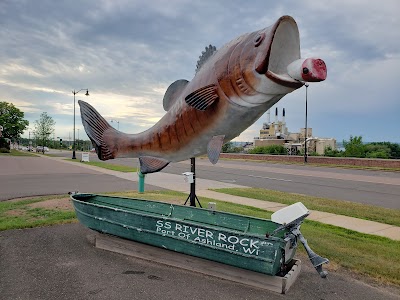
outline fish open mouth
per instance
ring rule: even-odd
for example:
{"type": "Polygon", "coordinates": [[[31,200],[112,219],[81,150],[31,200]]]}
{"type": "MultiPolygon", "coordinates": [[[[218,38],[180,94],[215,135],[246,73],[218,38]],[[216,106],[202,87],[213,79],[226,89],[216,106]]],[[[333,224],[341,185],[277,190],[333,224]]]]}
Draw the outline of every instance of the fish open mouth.
{"type": "Polygon", "coordinates": [[[270,41],[268,50],[264,62],[259,65],[256,69],[258,73],[266,75],[272,81],[283,86],[296,89],[301,87],[303,83],[295,79],[291,78],[287,72],[288,65],[300,58],[300,41],[298,28],[294,19],[288,16],[282,17],[272,26],[271,31],[272,36],[270,41]]]}

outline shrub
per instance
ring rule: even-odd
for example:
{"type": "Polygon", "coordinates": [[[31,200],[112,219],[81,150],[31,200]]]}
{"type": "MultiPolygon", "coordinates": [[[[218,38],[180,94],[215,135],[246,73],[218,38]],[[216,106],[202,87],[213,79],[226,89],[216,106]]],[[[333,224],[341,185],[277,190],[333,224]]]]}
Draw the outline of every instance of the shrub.
{"type": "Polygon", "coordinates": [[[367,149],[367,152],[382,151],[389,153],[387,158],[395,159],[399,159],[400,157],[400,144],[388,142],[373,142],[366,145],[367,149]]]}
{"type": "Polygon", "coordinates": [[[387,159],[389,158],[389,154],[385,151],[375,151],[373,152],[368,152],[366,155],[367,158],[378,158],[387,159]]]}
{"type": "Polygon", "coordinates": [[[8,150],[6,151],[3,150],[1,153],[9,153],[10,149],[10,146],[8,142],[5,138],[1,137],[0,138],[0,148],[3,149],[8,150]]]}
{"type": "Polygon", "coordinates": [[[366,155],[367,158],[386,158],[386,159],[390,157],[391,150],[390,149],[387,145],[372,143],[365,145],[366,155]]]}
{"type": "Polygon", "coordinates": [[[228,142],[222,146],[221,152],[226,153],[236,153],[243,152],[243,147],[234,147],[232,142],[228,142]]]}
{"type": "Polygon", "coordinates": [[[271,145],[267,146],[260,146],[256,147],[253,149],[249,150],[249,153],[252,154],[262,154],[281,155],[285,155],[287,154],[287,150],[284,146],[280,145],[271,145]]]}
{"type": "Polygon", "coordinates": [[[324,151],[324,156],[331,157],[340,157],[344,154],[342,152],[336,149],[334,149],[330,146],[327,146],[324,151]]]}

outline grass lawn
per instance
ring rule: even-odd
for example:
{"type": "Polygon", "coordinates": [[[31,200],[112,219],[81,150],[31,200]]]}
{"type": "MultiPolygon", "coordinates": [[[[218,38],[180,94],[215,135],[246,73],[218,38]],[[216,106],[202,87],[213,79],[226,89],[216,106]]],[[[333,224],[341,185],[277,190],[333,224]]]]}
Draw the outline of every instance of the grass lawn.
{"type": "Polygon", "coordinates": [[[75,214],[71,207],[69,208],[61,209],[54,204],[58,200],[61,207],[61,201],[67,197],[67,196],[56,196],[36,197],[24,200],[14,201],[6,201],[0,202],[0,231],[4,230],[13,229],[29,228],[64,223],[76,222],[75,214]],[[44,203],[49,200],[51,200],[53,204],[51,208],[47,205],[37,205],[39,202],[44,203]]]}
{"type": "MultiPolygon", "coordinates": [[[[346,165],[332,164],[312,163],[308,162],[306,166],[319,167],[340,168],[349,169],[368,170],[377,171],[400,172],[400,168],[380,167],[359,166],[355,165],[346,165]]],[[[248,159],[226,158],[220,158],[221,160],[232,161],[244,161],[262,163],[280,164],[291,165],[304,165],[304,162],[287,161],[273,160],[262,160],[248,159]]]]}
{"type": "Polygon", "coordinates": [[[37,155],[31,152],[15,150],[16,149],[12,149],[11,148],[10,153],[0,153],[0,156],[37,156],[37,155]]]}
{"type": "Polygon", "coordinates": [[[106,169],[123,172],[137,172],[137,168],[133,167],[126,166],[122,165],[118,165],[102,162],[82,162],[76,159],[67,159],[65,160],[72,161],[78,163],[100,167],[106,169]]]}
{"type": "Polygon", "coordinates": [[[318,197],[270,190],[258,188],[224,188],[222,189],[215,189],[215,191],[228,194],[256,199],[260,200],[280,203],[289,205],[298,202],[302,202],[308,209],[348,216],[398,226],[400,226],[400,209],[390,209],[369,205],[362,204],[351,202],[318,197]]]}
{"type": "MultiPolygon", "coordinates": [[[[363,277],[368,277],[378,282],[400,286],[400,241],[395,241],[385,238],[361,233],[333,226],[306,220],[301,228],[303,233],[313,250],[320,255],[327,258],[332,262],[325,267],[330,271],[339,270],[349,270],[358,274],[363,277]]],[[[0,230],[41,226],[61,223],[76,222],[75,214],[71,208],[66,209],[62,202],[69,202],[66,196],[50,196],[46,197],[39,197],[25,200],[0,202],[0,230]],[[51,205],[45,204],[53,201],[51,205]]],[[[163,202],[183,204],[187,197],[187,194],[169,191],[148,191],[142,195],[136,192],[112,193],[109,195],[163,201],[163,202]]],[[[204,207],[210,202],[216,202],[217,210],[263,218],[270,218],[271,212],[252,207],[229,203],[201,197],[200,201],[204,207]]],[[[299,245],[299,252],[305,254],[303,247],[299,245]]],[[[310,262],[303,259],[303,263],[310,264],[310,262]]]]}

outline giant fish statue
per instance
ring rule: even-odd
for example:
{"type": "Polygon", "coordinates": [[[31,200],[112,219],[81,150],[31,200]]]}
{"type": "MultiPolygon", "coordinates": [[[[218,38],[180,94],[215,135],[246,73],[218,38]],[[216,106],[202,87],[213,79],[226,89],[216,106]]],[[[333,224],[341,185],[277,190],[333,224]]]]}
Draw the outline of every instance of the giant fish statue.
{"type": "Polygon", "coordinates": [[[167,113],[150,129],[138,134],[126,134],[115,129],[88,103],[79,101],[83,125],[87,134],[95,146],[99,159],[106,160],[118,157],[138,157],[142,174],[160,171],[170,163],[184,160],[207,153],[211,162],[216,164],[223,144],[238,136],[258,119],[285,95],[301,87],[307,82],[318,82],[326,79],[327,71],[324,61],[316,58],[301,59],[298,26],[291,16],[282,16],[271,26],[261,30],[241,35],[217,50],[213,46],[207,47],[201,58],[195,75],[192,81],[181,79],[171,84],[164,95],[163,106],[167,113]]]}

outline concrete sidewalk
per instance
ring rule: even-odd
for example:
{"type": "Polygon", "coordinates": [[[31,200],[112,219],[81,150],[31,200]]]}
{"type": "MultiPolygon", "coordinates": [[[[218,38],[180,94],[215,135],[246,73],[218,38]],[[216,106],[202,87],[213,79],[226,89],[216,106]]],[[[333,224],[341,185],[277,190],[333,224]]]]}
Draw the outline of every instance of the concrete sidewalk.
{"type": "MultiPolygon", "coordinates": [[[[372,234],[389,238],[395,240],[400,240],[400,227],[376,222],[323,212],[315,211],[311,211],[307,219],[348,229],[367,234],[372,234]]],[[[198,178],[196,178],[196,195],[222,201],[255,207],[274,212],[286,206],[283,204],[242,197],[212,191],[209,189],[228,188],[247,188],[244,186],[198,178]]],[[[183,176],[161,172],[146,175],[145,180],[146,184],[161,187],[166,189],[188,193],[190,192],[190,185],[184,182],[183,176]]],[[[138,182],[138,177],[136,173],[126,173],[109,170],[93,166],[82,164],[78,164],[80,166],[94,170],[128,180],[134,181],[138,182]]],[[[50,159],[55,159],[69,164],[78,165],[74,162],[68,161],[60,158],[45,156],[50,159]]]]}

